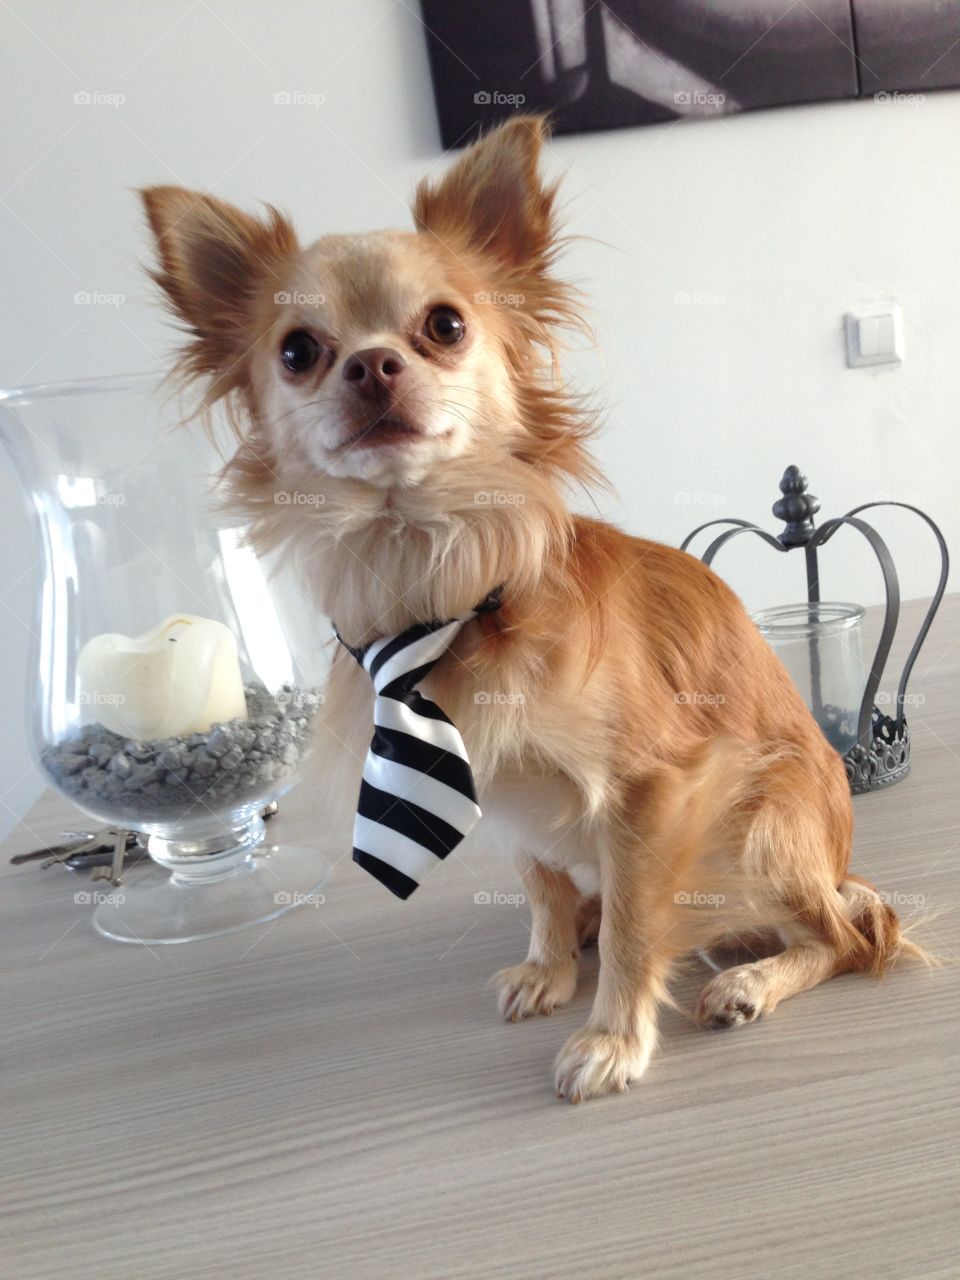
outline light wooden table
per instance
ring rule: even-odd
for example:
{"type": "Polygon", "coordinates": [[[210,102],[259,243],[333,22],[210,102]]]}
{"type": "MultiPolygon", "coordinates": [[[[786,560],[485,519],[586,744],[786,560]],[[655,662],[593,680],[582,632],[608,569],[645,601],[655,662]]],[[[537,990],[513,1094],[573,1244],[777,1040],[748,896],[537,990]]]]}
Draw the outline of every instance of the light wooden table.
{"type": "MultiPolygon", "coordinates": [[[[187,946],[146,949],[109,943],[94,934],[71,872],[3,866],[0,970],[3,1010],[0,1272],[8,1280],[192,1280],[202,1278],[557,1277],[928,1278],[960,1276],[957,1167],[960,1145],[956,969],[895,971],[884,983],[844,976],[792,1001],[755,1026],[718,1033],[698,1031],[688,1014],[665,1013],[663,1047],[645,1079],[626,1095],[574,1107],[553,1100],[550,1077],[552,1055],[588,1012],[597,960],[589,958],[575,1003],[546,1020],[502,1025],[482,987],[493,970],[522,956],[527,938],[526,908],[474,902],[476,892],[520,888],[497,863],[449,864],[405,905],[395,900],[344,858],[336,866],[322,907],[305,907],[260,930],[187,946]]],[[[927,700],[913,711],[914,773],[887,793],[857,799],[856,865],[889,892],[924,895],[927,907],[949,908],[922,935],[948,960],[958,958],[960,595],[947,600],[910,688],[927,700]]],[[[5,846],[8,855],[69,822],[67,806],[48,794],[5,846]]],[[[273,838],[312,839],[307,789],[285,801],[273,838]]],[[[691,969],[675,989],[690,1010],[705,972],[691,969]]]]}

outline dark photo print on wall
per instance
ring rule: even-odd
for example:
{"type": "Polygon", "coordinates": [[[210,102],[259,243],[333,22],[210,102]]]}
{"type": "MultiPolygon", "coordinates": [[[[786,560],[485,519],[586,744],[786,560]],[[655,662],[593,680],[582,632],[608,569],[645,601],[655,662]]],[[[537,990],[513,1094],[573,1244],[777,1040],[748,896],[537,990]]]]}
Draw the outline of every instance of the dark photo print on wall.
{"type": "Polygon", "coordinates": [[[960,37],[960,0],[753,0],[584,0],[488,0],[481,6],[452,6],[444,0],[421,0],[444,147],[466,146],[485,128],[520,110],[550,110],[557,133],[576,132],[714,116],[752,109],[960,85],[960,39],[951,50],[948,32],[960,37]]]}

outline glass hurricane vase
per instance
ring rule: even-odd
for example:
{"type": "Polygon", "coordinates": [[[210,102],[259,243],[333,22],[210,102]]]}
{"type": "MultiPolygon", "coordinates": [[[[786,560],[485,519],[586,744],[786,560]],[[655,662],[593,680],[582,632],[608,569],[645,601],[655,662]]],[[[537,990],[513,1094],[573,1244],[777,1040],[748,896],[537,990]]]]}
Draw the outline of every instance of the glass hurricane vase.
{"type": "Polygon", "coordinates": [[[202,432],[182,426],[182,409],[151,375],[0,392],[0,434],[27,498],[42,565],[28,714],[38,761],[54,786],[100,824],[137,831],[155,866],[127,874],[118,892],[107,894],[94,915],[95,928],[108,937],[132,943],[172,943],[221,934],[267,921],[316,894],[329,869],[318,850],[268,845],[261,811],[293,786],[305,762],[327,662],[320,629],[289,582],[247,544],[243,523],[215,502],[214,479],[219,458],[202,432]]]}

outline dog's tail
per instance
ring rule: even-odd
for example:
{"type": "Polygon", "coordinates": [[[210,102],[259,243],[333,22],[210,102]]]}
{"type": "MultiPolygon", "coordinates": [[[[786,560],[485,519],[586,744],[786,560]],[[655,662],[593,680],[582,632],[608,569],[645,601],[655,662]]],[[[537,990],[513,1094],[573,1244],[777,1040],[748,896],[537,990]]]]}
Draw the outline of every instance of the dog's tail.
{"type": "Polygon", "coordinates": [[[835,894],[822,893],[799,913],[799,917],[834,947],[838,958],[837,972],[851,971],[866,972],[880,978],[897,960],[912,958],[932,967],[937,962],[932,955],[908,937],[895,910],[881,893],[865,879],[848,872],[835,894]]]}

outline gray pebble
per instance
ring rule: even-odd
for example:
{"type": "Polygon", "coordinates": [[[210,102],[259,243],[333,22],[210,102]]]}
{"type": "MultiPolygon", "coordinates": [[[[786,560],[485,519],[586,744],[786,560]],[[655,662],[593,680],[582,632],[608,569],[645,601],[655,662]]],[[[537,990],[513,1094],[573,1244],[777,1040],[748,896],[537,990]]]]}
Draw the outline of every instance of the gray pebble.
{"type": "Polygon", "coordinates": [[[123,751],[113,756],[109,763],[109,768],[118,778],[125,779],[130,777],[134,767],[132,761],[123,751]]]}
{"type": "Polygon", "coordinates": [[[165,748],[157,757],[157,763],[166,770],[175,772],[184,766],[187,754],[185,747],[180,742],[165,748]]]}
{"type": "Polygon", "coordinates": [[[136,765],[129,781],[135,786],[144,787],[159,780],[163,775],[164,769],[156,761],[148,761],[141,764],[136,765]]]}
{"type": "Polygon", "coordinates": [[[229,749],[231,745],[231,738],[228,730],[223,725],[216,725],[212,730],[206,741],[206,749],[210,755],[217,757],[223,756],[229,749]]]}
{"type": "Polygon", "coordinates": [[[210,777],[216,772],[218,765],[217,760],[206,752],[203,748],[199,747],[191,753],[188,762],[191,772],[201,778],[210,777]]]}
{"type": "Polygon", "coordinates": [[[219,766],[221,770],[233,770],[241,763],[244,757],[241,750],[238,746],[233,745],[223,754],[219,761],[219,766]]]}
{"type": "Polygon", "coordinates": [[[58,763],[59,768],[64,775],[71,775],[76,774],[89,765],[89,760],[87,755],[78,753],[70,752],[59,758],[58,763]]]}
{"type": "Polygon", "coordinates": [[[97,723],[74,728],[44,754],[44,764],[61,789],[82,805],[108,812],[113,821],[135,824],[152,821],[173,821],[195,807],[197,795],[203,793],[206,802],[230,807],[266,797],[297,768],[306,745],[310,719],[321,701],[318,694],[285,686],[277,695],[270,695],[263,686],[245,687],[249,719],[213,725],[208,732],[150,742],[125,739],[97,723]]]}

